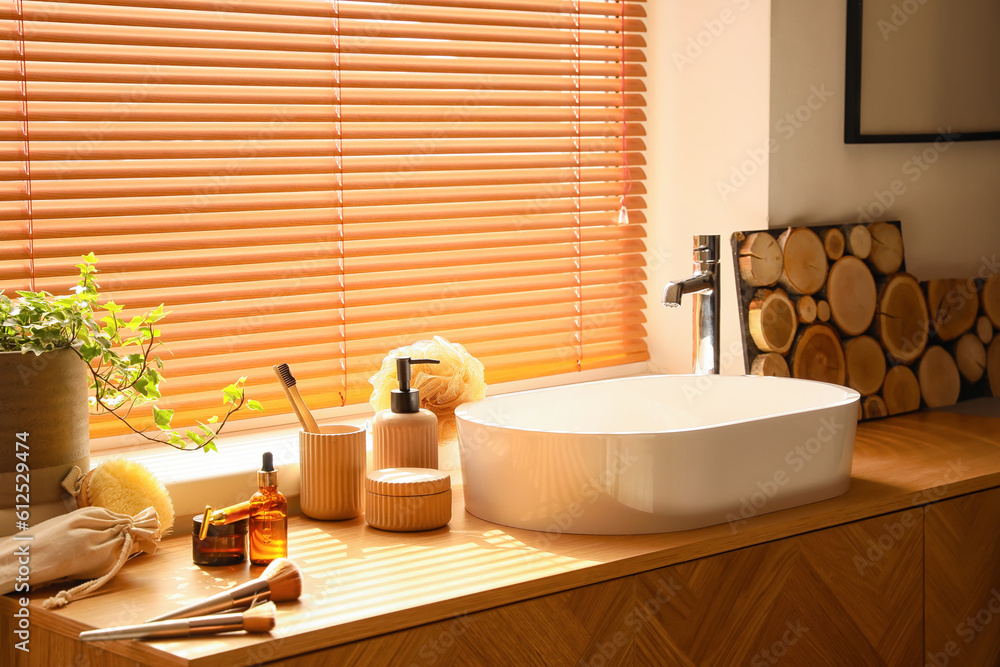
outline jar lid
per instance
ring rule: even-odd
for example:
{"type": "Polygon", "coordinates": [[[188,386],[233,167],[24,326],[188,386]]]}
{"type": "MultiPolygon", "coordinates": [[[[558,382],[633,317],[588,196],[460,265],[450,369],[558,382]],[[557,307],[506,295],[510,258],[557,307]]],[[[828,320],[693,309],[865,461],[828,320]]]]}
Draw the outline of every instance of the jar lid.
{"type": "Polygon", "coordinates": [[[431,495],[444,492],[451,488],[451,479],[449,474],[435,469],[425,468],[388,468],[369,472],[366,477],[365,487],[368,492],[389,496],[414,496],[431,495]]]}
{"type": "MultiPolygon", "coordinates": [[[[210,523],[208,527],[206,537],[222,537],[240,535],[245,535],[248,531],[248,520],[245,518],[230,523],[222,524],[214,524],[210,523]]],[[[200,533],[203,520],[203,515],[196,515],[193,519],[193,528],[192,533],[196,538],[200,533]]]]}

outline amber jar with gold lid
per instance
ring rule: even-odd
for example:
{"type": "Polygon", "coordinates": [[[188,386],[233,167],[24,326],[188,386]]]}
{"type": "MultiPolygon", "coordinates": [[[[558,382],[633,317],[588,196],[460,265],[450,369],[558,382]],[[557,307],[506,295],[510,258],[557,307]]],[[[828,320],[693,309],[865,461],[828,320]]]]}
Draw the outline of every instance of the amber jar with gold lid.
{"type": "Polygon", "coordinates": [[[195,564],[210,566],[233,565],[245,562],[247,554],[247,544],[248,520],[244,519],[224,524],[210,524],[201,536],[204,516],[198,515],[193,518],[192,551],[192,559],[195,564]]]}

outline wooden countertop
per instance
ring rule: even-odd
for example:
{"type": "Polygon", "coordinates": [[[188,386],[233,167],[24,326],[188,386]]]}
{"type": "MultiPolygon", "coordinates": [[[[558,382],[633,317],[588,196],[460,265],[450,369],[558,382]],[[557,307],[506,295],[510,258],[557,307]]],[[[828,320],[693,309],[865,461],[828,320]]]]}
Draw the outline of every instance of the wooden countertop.
{"type": "MultiPolygon", "coordinates": [[[[344,522],[321,522],[294,516],[290,521],[290,554],[305,574],[303,597],[297,602],[279,604],[278,625],[271,635],[237,635],[155,642],[107,641],[98,646],[128,658],[159,665],[247,665],[275,660],[455,616],[633,574],[776,539],[912,507],[1000,485],[1000,419],[927,411],[859,425],[850,491],[834,499],[756,517],[738,525],[720,525],[692,531],[640,536],[587,536],[532,532],[487,523],[465,512],[460,487],[456,488],[453,519],[448,527],[425,533],[388,533],[369,528],[361,518],[344,522]]],[[[235,567],[201,568],[191,563],[188,535],[165,541],[156,555],[136,558],[96,595],[53,611],[42,609],[40,602],[58,589],[50,588],[31,593],[31,625],[74,638],[80,630],[136,623],[256,576],[263,568],[235,567]]],[[[17,608],[15,594],[0,597],[0,614],[9,617],[17,608]]]]}

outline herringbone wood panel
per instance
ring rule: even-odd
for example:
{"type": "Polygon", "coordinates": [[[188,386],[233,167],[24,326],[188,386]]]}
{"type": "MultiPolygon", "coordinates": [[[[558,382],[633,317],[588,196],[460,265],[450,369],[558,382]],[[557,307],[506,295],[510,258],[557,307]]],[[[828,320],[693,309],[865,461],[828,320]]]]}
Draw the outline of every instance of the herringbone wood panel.
{"type": "Polygon", "coordinates": [[[978,667],[1000,665],[1000,489],[994,489],[928,505],[925,513],[926,608],[925,645],[927,664],[935,667],[968,665],[978,667]]]}
{"type": "Polygon", "coordinates": [[[274,663],[283,667],[317,667],[329,665],[344,665],[429,667],[433,665],[480,667],[514,665],[523,666],[600,665],[604,667],[624,667],[632,665],[632,642],[634,618],[632,608],[634,580],[631,576],[614,580],[385,635],[274,663]]]}
{"type": "Polygon", "coordinates": [[[888,515],[686,563],[636,576],[636,600],[652,600],[665,579],[670,582],[674,595],[657,605],[652,605],[637,625],[635,665],[799,665],[808,666],[920,665],[922,644],[922,518],[919,509],[888,515]]]}

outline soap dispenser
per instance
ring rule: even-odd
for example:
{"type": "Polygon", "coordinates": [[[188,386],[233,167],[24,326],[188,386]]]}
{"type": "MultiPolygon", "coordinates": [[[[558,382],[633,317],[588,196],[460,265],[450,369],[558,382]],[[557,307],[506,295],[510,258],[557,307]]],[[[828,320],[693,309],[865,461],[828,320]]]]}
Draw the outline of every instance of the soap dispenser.
{"type": "Polygon", "coordinates": [[[411,369],[412,364],[438,364],[439,360],[402,357],[396,359],[397,376],[399,388],[391,391],[390,408],[377,413],[373,421],[373,470],[380,470],[390,468],[425,468],[436,469],[438,465],[438,419],[430,410],[420,408],[419,391],[410,387],[411,369]]]}

